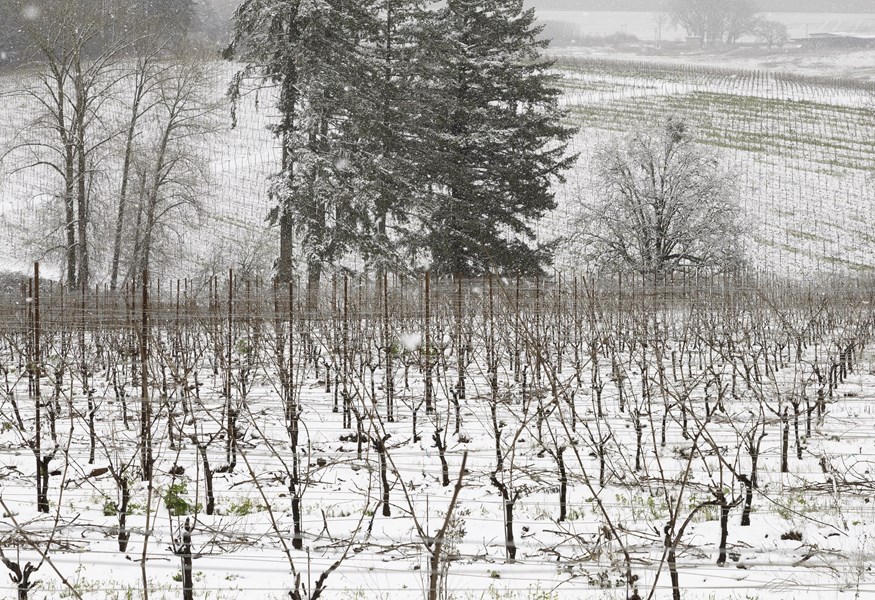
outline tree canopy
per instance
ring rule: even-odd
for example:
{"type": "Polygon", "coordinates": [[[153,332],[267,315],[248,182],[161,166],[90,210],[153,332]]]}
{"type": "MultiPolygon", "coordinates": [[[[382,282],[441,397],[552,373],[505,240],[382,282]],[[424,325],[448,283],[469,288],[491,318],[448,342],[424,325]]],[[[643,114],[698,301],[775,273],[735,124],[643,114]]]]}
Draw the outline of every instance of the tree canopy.
{"type": "Polygon", "coordinates": [[[432,15],[431,28],[434,59],[427,76],[434,100],[431,106],[433,126],[425,143],[434,153],[427,172],[434,183],[435,209],[429,217],[425,242],[435,271],[478,276],[488,271],[533,274],[550,261],[550,248],[536,246],[531,224],[555,206],[550,179],[559,178],[574,159],[567,156],[565,143],[573,130],[562,125],[557,100],[560,92],[548,70],[550,65],[539,56],[539,50],[547,44],[536,39],[540,31],[533,10],[524,10],[522,0],[487,0],[479,2],[452,0],[432,15]]]}
{"type": "Polygon", "coordinates": [[[559,90],[539,52],[547,43],[540,41],[533,11],[524,9],[522,0],[451,0],[443,5],[428,6],[418,0],[245,0],[235,13],[235,35],[225,55],[245,64],[231,84],[231,98],[239,98],[250,76],[277,89],[276,106],[280,115],[273,129],[283,149],[272,191],[276,205],[268,217],[281,229],[277,279],[287,282],[292,276],[292,249],[300,246],[306,259],[311,295],[317,288],[322,267],[354,252],[375,267],[422,268],[471,275],[489,271],[534,273],[550,260],[549,249],[536,246],[531,224],[555,206],[550,185],[572,163],[564,145],[572,131],[560,123],[559,90]]]}
{"type": "Polygon", "coordinates": [[[585,207],[578,224],[585,255],[601,268],[612,271],[630,271],[651,275],[666,274],[686,267],[719,271],[737,266],[742,258],[740,216],[732,174],[721,166],[716,155],[695,144],[693,135],[684,121],[671,118],[658,129],[640,132],[601,148],[595,159],[597,200],[585,207]]]}
{"type": "Polygon", "coordinates": [[[681,26],[689,36],[701,38],[708,46],[720,43],[735,43],[740,37],[754,30],[757,7],[751,0],[665,0],[663,7],[673,24],[681,26]]]}

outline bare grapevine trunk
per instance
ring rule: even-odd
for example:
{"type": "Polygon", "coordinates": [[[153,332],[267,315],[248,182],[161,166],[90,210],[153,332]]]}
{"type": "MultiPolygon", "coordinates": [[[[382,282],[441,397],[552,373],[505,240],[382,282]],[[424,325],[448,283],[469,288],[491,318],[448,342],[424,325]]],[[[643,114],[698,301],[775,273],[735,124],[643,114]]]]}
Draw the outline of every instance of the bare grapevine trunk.
{"type": "Polygon", "coordinates": [[[506,555],[508,563],[514,563],[517,549],[515,542],[513,526],[514,520],[514,506],[519,496],[518,492],[512,493],[503,482],[499,481],[497,477],[497,473],[493,472],[490,477],[492,485],[500,491],[503,500],[504,514],[504,524],[506,555]]]}
{"type": "Polygon", "coordinates": [[[119,552],[126,552],[131,533],[126,528],[126,519],[130,498],[130,494],[128,482],[124,475],[116,477],[116,481],[121,493],[121,501],[118,507],[117,513],[119,525],[118,535],[117,537],[119,552]]]}
{"type": "Polygon", "coordinates": [[[205,511],[207,515],[214,515],[215,501],[213,482],[213,471],[210,465],[208,455],[206,443],[200,444],[195,439],[191,440],[195,443],[201,456],[202,465],[204,472],[204,479],[206,502],[205,511]]]}
{"type": "Polygon", "coordinates": [[[781,473],[788,473],[789,471],[788,457],[790,428],[788,409],[785,407],[781,416],[782,428],[781,468],[781,473]]]}
{"type": "Polygon", "coordinates": [[[561,446],[556,454],[556,458],[558,466],[560,480],[559,495],[559,515],[558,522],[562,522],[565,521],[567,514],[567,475],[563,455],[566,448],[561,446]]]}
{"type": "Polygon", "coordinates": [[[717,562],[717,566],[724,566],[727,559],[728,522],[729,518],[730,507],[726,500],[725,496],[722,491],[715,494],[717,500],[720,508],[720,535],[719,552],[717,562]]]}
{"type": "Polygon", "coordinates": [[[741,526],[751,526],[750,516],[752,507],[753,487],[750,478],[744,475],[739,475],[739,478],[745,486],[745,497],[742,511],[741,526]]]}
{"type": "Polygon", "coordinates": [[[379,456],[379,472],[381,481],[382,495],[382,515],[386,517],[391,516],[391,511],[389,489],[389,484],[387,472],[387,461],[385,444],[389,437],[389,434],[381,438],[372,438],[372,443],[379,456]]]}
{"type": "Polygon", "coordinates": [[[440,433],[443,430],[437,427],[432,437],[438,450],[439,461],[441,465],[442,485],[447,488],[450,484],[448,464],[445,455],[446,446],[442,439],[440,433]]]}

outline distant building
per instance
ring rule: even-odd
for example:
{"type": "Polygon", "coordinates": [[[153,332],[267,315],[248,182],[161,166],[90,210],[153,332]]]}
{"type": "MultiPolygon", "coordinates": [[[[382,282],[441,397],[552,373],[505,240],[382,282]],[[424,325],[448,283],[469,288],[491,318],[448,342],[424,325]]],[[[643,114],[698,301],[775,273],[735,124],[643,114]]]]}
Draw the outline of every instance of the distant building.
{"type": "Polygon", "coordinates": [[[875,35],[871,34],[820,33],[814,33],[805,38],[795,40],[804,48],[815,49],[850,49],[871,48],[875,47],[875,35]]]}

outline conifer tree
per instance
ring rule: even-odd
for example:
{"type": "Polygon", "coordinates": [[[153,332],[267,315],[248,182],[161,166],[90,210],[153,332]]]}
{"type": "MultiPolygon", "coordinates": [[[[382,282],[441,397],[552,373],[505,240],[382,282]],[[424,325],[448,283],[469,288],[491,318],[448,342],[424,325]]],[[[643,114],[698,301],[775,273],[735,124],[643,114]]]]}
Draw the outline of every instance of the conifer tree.
{"type": "Polygon", "coordinates": [[[550,185],[574,160],[566,154],[566,143],[573,131],[561,123],[562,113],[557,103],[560,92],[549,70],[551,64],[539,56],[546,43],[537,39],[542,27],[535,25],[535,11],[523,9],[523,0],[451,0],[432,14],[423,44],[432,60],[424,78],[432,99],[424,114],[431,126],[424,145],[432,155],[427,167],[433,193],[425,219],[425,246],[430,253],[433,271],[475,276],[489,272],[528,274],[539,272],[551,259],[551,248],[535,245],[532,223],[556,206],[550,185]]]}
{"type": "Polygon", "coordinates": [[[555,205],[549,185],[571,162],[564,149],[571,130],[561,125],[555,83],[539,53],[544,44],[538,40],[533,11],[523,10],[521,0],[453,0],[429,11],[422,0],[245,0],[236,13],[234,38],[225,56],[244,62],[230,89],[236,100],[247,77],[253,76],[276,88],[279,121],[273,128],[282,146],[282,164],[271,188],[276,205],[269,218],[280,227],[280,248],[276,277],[281,281],[291,280],[293,246],[299,242],[307,257],[309,298],[314,302],[322,267],[354,251],[380,272],[388,265],[398,266],[425,249],[437,271],[479,275],[489,270],[532,274],[550,259],[549,249],[533,245],[532,223],[555,205]]]}
{"type": "Polygon", "coordinates": [[[361,230],[362,209],[355,204],[358,198],[351,183],[354,173],[349,167],[349,150],[353,142],[346,136],[351,113],[363,83],[375,77],[364,57],[361,46],[373,27],[373,12],[368,0],[245,0],[236,11],[234,37],[224,56],[242,61],[245,66],[234,78],[230,92],[232,99],[239,99],[244,82],[252,75],[277,88],[277,108],[281,118],[273,129],[282,146],[282,164],[270,190],[276,204],[268,219],[280,227],[280,251],[277,266],[277,279],[282,282],[290,281],[293,275],[292,260],[296,232],[306,255],[309,304],[315,303],[323,266],[339,259],[349,248],[354,246],[361,230]]]}
{"type": "Polygon", "coordinates": [[[357,188],[367,209],[366,229],[371,235],[365,236],[359,249],[368,264],[379,273],[389,265],[397,267],[408,262],[405,253],[415,245],[412,240],[417,224],[412,209],[426,187],[421,166],[427,156],[419,142],[422,138],[418,116],[429,99],[420,83],[420,61],[423,57],[420,46],[420,25],[426,15],[423,0],[378,0],[374,7],[374,25],[365,44],[368,49],[369,71],[375,73],[357,98],[349,124],[354,131],[349,137],[355,141],[352,153],[357,179],[357,188]]]}

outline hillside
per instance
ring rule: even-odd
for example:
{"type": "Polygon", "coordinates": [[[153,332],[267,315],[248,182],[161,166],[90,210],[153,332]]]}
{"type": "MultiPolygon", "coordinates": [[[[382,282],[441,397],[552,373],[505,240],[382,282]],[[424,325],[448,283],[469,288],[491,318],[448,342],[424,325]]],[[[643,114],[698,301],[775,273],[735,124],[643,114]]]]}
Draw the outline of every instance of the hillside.
{"type": "MultiPolygon", "coordinates": [[[[537,226],[543,240],[573,238],[575,214],[594,192],[588,162],[596,147],[641,126],[654,125],[669,114],[683,114],[695,127],[702,143],[715,148],[737,175],[741,200],[749,223],[748,252],[751,267],[794,277],[807,276],[814,272],[870,273],[875,271],[875,254],[872,250],[875,216],[864,208],[875,194],[875,122],[872,118],[873,86],[855,81],[634,61],[620,61],[569,57],[559,62],[571,123],[581,128],[572,147],[581,156],[567,183],[558,187],[559,209],[537,226]]],[[[215,130],[199,141],[196,152],[206,167],[197,210],[182,214],[165,228],[154,267],[157,277],[201,277],[224,273],[229,268],[269,276],[276,250],[276,235],[267,225],[269,177],[279,163],[274,141],[267,128],[271,121],[271,98],[265,93],[247,96],[239,110],[240,124],[232,129],[224,91],[234,67],[219,63],[210,68],[215,130]]],[[[20,150],[8,154],[0,167],[0,252],[2,269],[21,270],[37,259],[45,261],[49,276],[58,275],[62,245],[56,175],[47,166],[30,166],[34,156],[20,150]]],[[[112,141],[103,157],[107,181],[97,181],[94,261],[100,282],[108,280],[108,246],[117,191],[110,182],[118,168],[119,142],[112,141]]],[[[39,115],[32,101],[14,91],[27,86],[21,76],[0,79],[0,94],[6,93],[5,109],[0,116],[0,148],[11,148],[25,136],[34,134],[39,115]]],[[[574,246],[563,243],[559,266],[586,268],[576,262],[574,246]]]]}
{"type": "MultiPolygon", "coordinates": [[[[875,214],[863,209],[875,194],[875,122],[871,119],[875,88],[872,84],[772,73],[660,63],[573,58],[559,59],[558,67],[565,73],[571,121],[580,127],[576,149],[580,154],[579,167],[559,193],[563,200],[559,222],[566,223],[574,219],[575,206],[592,200],[595,186],[586,164],[597,147],[636,128],[655,125],[669,115],[684,116],[694,127],[701,143],[714,148],[736,175],[740,199],[746,215],[748,235],[748,256],[752,267],[792,277],[804,277],[816,272],[875,273],[872,230],[875,225],[875,214]]],[[[567,265],[576,263],[573,245],[564,256],[567,265]]]]}

